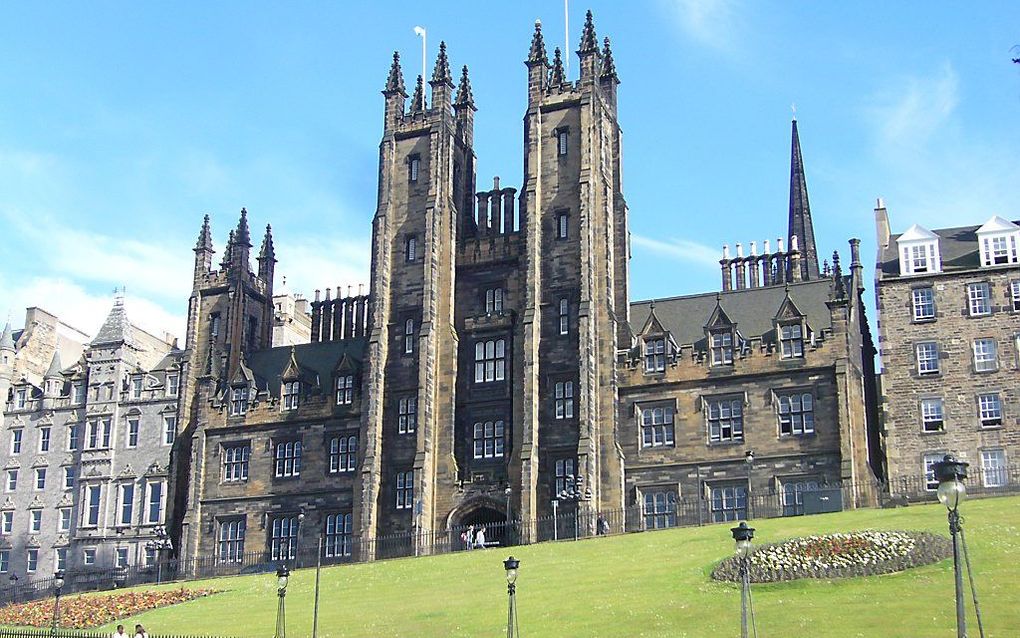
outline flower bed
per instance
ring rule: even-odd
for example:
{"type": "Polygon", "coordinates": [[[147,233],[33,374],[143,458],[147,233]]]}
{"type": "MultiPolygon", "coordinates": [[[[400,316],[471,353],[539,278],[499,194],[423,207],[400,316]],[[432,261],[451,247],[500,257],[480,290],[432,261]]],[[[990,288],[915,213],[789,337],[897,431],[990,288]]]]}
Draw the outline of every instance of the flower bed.
{"type": "MultiPolygon", "coordinates": [[[[107,595],[79,595],[62,597],[60,601],[60,627],[81,629],[97,627],[153,609],[181,603],[218,593],[216,589],[182,589],[151,591],[150,590],[126,592],[107,595]]],[[[46,627],[51,626],[55,600],[48,598],[31,602],[0,608],[0,625],[46,627]]]]}
{"type": "MultiPolygon", "coordinates": [[[[804,537],[756,547],[751,555],[750,576],[752,582],[770,582],[808,578],[842,578],[874,575],[895,572],[940,561],[951,555],[952,547],[949,539],[928,532],[906,531],[884,531],[867,530],[853,532],[804,537]]],[[[730,557],[719,564],[711,574],[715,580],[739,581],[739,559],[730,557]]]]}

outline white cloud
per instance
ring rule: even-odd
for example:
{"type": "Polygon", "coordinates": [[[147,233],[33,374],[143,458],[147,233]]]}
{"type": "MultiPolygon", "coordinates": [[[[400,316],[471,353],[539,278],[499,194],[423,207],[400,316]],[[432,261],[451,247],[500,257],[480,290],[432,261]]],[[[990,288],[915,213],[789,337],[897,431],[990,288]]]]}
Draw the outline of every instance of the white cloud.
{"type": "Polygon", "coordinates": [[[737,21],[738,9],[738,0],[662,0],[663,6],[674,18],[686,35],[699,44],[723,51],[730,51],[737,46],[739,26],[737,21]]]}
{"type": "Polygon", "coordinates": [[[342,287],[344,296],[351,285],[353,294],[358,293],[358,284],[364,284],[364,292],[368,293],[371,251],[370,238],[354,236],[348,239],[338,239],[327,237],[297,237],[276,245],[278,263],[276,267],[275,287],[279,289],[286,276],[286,288],[293,293],[301,293],[312,299],[315,289],[342,287]]]}
{"type": "Polygon", "coordinates": [[[721,256],[721,249],[714,248],[689,240],[675,238],[664,241],[635,234],[631,235],[632,244],[646,249],[666,257],[700,266],[711,267],[717,267],[721,256]]]}
{"type": "Polygon", "coordinates": [[[912,77],[898,80],[874,97],[875,104],[871,109],[871,116],[878,127],[884,143],[893,146],[914,145],[926,142],[949,122],[959,102],[959,79],[952,65],[946,61],[935,74],[925,77],[912,77]]]}

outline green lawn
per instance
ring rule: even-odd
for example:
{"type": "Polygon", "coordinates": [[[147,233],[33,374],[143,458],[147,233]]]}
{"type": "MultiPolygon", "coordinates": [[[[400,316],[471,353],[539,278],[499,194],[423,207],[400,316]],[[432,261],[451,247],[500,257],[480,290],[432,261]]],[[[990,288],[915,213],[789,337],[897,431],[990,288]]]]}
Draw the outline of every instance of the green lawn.
{"type": "MultiPolygon", "coordinates": [[[[547,543],[510,550],[521,562],[517,596],[522,637],[636,636],[705,637],[739,636],[739,587],[715,582],[708,577],[713,565],[731,552],[730,525],[716,525],[570,542],[547,543]]],[[[502,563],[508,551],[497,549],[428,558],[404,559],[323,569],[319,626],[319,636],[495,637],[505,635],[506,589],[502,563]]],[[[949,560],[904,573],[842,581],[802,581],[752,586],[760,636],[766,637],[950,637],[955,635],[952,564],[949,560]]],[[[964,517],[988,637],[1016,636],[1020,630],[1020,601],[1014,583],[1020,575],[1020,496],[966,502],[964,517]]],[[[149,631],[255,637],[272,637],[276,612],[275,575],[222,578],[200,584],[226,590],[213,597],[127,619],[124,624],[144,623],[149,631]]],[[[763,542],[810,534],[872,528],[931,530],[947,534],[945,510],[936,504],[888,510],[869,510],[817,516],[753,521],[757,540],[763,542]]],[[[291,637],[311,636],[314,568],[293,573],[287,599],[288,631],[291,637]]]]}

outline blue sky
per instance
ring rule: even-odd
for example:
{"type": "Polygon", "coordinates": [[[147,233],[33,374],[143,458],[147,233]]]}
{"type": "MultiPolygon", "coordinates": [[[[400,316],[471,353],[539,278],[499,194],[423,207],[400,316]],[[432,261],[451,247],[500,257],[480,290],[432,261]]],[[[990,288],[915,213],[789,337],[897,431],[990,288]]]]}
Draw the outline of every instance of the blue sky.
{"type": "MultiPolygon", "coordinates": [[[[512,3],[410,2],[340,4],[323,2],[7,3],[0,8],[0,306],[19,325],[26,305],[40,305],[93,334],[110,306],[113,287],[127,286],[129,313],[150,330],[183,331],[195,237],[203,214],[210,213],[218,249],[245,205],[255,228],[273,223],[280,265],[292,291],[368,282],[370,221],[375,209],[377,154],[382,118],[382,89],[393,49],[401,51],[409,86],[420,63],[420,43],[411,28],[422,24],[429,32],[429,71],[440,39],[446,39],[454,67],[469,64],[478,109],[475,134],[480,188],[498,174],[504,185],[520,186],[527,51],[535,18],[542,18],[550,50],[564,41],[563,4],[557,1],[512,3]]],[[[981,223],[993,214],[1020,218],[1020,65],[1010,64],[1010,48],[1020,43],[1020,3],[889,3],[745,2],[738,0],[664,0],[645,2],[591,2],[599,37],[610,35],[620,77],[620,119],[625,131],[625,186],[633,235],[632,298],[716,290],[720,245],[784,236],[788,201],[790,105],[796,103],[818,244],[822,253],[845,252],[848,237],[862,237],[867,263],[874,261],[873,201],[885,197],[896,232],[915,222],[931,227],[981,223]]],[[[575,50],[586,4],[570,5],[570,47],[575,50]]]]}

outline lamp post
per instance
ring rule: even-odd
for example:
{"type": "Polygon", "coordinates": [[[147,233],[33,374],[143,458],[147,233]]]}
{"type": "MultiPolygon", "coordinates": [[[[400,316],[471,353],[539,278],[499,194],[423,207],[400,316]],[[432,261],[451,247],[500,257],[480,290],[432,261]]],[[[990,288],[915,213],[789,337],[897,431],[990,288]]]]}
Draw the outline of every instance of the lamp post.
{"type": "Polygon", "coordinates": [[[306,514],[302,511],[297,515],[297,529],[295,539],[295,568],[300,568],[300,548],[301,528],[306,514]]]}
{"type": "Polygon", "coordinates": [[[748,609],[750,602],[750,559],[754,529],[748,526],[746,522],[742,522],[736,527],[730,529],[735,543],[735,555],[740,561],[741,593],[741,638],[748,638],[748,609]]]}
{"type": "Polygon", "coordinates": [[[504,534],[505,545],[511,545],[511,508],[512,488],[508,483],[504,491],[506,499],[506,520],[504,534]]]}
{"type": "Polygon", "coordinates": [[[520,562],[511,555],[503,562],[508,586],[508,599],[507,638],[519,638],[519,627],[517,621],[516,598],[516,580],[520,562]]]}
{"type": "Polygon", "coordinates": [[[11,586],[11,595],[13,603],[17,603],[17,585],[19,578],[16,573],[12,573],[9,579],[11,586]]]}
{"type": "Polygon", "coordinates": [[[51,637],[56,638],[59,621],[59,605],[61,590],[64,584],[64,578],[65,574],[63,570],[58,570],[54,575],[54,604],[51,629],[51,637]]]}
{"type": "Polygon", "coordinates": [[[566,487],[557,495],[557,499],[561,501],[572,502],[575,504],[574,529],[574,540],[578,540],[579,532],[578,519],[582,502],[589,501],[592,497],[591,488],[584,488],[584,477],[580,475],[577,476],[569,475],[566,478],[566,487]]]}
{"type": "Polygon", "coordinates": [[[948,509],[948,521],[952,540],[957,628],[957,638],[966,638],[967,634],[962,573],[960,561],[960,538],[962,534],[961,521],[958,508],[966,496],[966,489],[963,480],[967,478],[968,463],[959,461],[951,455],[946,454],[942,461],[935,463],[933,469],[939,484],[937,492],[938,499],[948,509]]]}
{"type": "Polygon", "coordinates": [[[153,529],[154,538],[146,542],[145,547],[148,550],[153,552],[157,565],[157,579],[156,584],[161,583],[162,561],[162,554],[165,550],[172,549],[172,543],[166,530],[163,525],[158,525],[153,529]]]}
{"type": "Polygon", "coordinates": [[[559,502],[558,499],[553,499],[551,503],[553,514],[553,539],[554,541],[558,540],[558,506],[559,502]]]}
{"type": "Polygon", "coordinates": [[[277,570],[276,574],[278,581],[278,608],[275,638],[285,638],[286,634],[285,605],[285,599],[289,576],[289,570],[285,564],[281,563],[277,570]]]}
{"type": "Polygon", "coordinates": [[[754,454],[753,450],[748,450],[745,454],[745,461],[747,468],[748,491],[747,492],[747,515],[748,519],[754,518],[753,517],[752,486],[752,471],[754,460],[754,454]]]}

